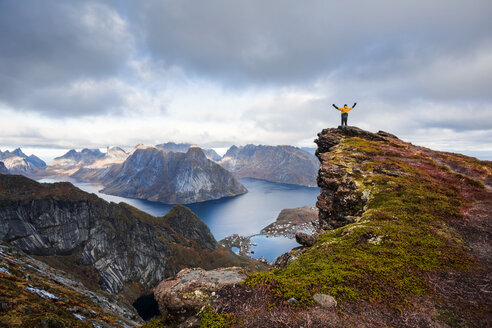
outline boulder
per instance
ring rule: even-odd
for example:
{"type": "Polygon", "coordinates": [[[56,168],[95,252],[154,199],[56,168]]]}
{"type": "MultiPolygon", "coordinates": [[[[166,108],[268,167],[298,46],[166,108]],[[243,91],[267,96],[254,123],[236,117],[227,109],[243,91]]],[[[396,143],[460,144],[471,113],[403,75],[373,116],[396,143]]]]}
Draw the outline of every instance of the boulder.
{"type": "Polygon", "coordinates": [[[318,237],[318,235],[316,234],[309,235],[309,234],[302,232],[298,232],[295,234],[296,242],[304,246],[309,247],[313,246],[315,244],[318,237]]]}
{"type": "Polygon", "coordinates": [[[319,305],[324,308],[333,308],[337,306],[337,302],[336,301],[331,295],[323,294],[315,294],[313,297],[314,301],[319,305]]]}
{"type": "Polygon", "coordinates": [[[162,315],[171,321],[179,322],[183,322],[196,314],[204,306],[211,303],[216,296],[218,290],[226,286],[238,284],[245,280],[246,276],[239,267],[232,267],[228,268],[222,268],[208,271],[201,269],[183,269],[175,276],[162,281],[158,286],[154,288],[154,296],[159,305],[159,309],[162,315]]]}
{"type": "Polygon", "coordinates": [[[283,254],[277,258],[274,264],[275,268],[284,268],[290,263],[295,260],[301,255],[305,252],[306,248],[301,246],[294,248],[288,252],[283,254]]]}

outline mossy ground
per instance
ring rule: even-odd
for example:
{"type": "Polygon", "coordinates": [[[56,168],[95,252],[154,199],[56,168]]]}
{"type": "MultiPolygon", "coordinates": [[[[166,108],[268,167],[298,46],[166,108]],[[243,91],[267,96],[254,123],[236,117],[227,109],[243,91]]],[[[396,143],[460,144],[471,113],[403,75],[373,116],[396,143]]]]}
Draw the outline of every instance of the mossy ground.
{"type": "MultiPolygon", "coordinates": [[[[484,186],[480,181],[452,172],[446,167],[441,166],[424,154],[415,153],[412,147],[402,142],[377,142],[354,137],[345,139],[328,154],[330,163],[341,166],[347,173],[346,177],[355,181],[361,191],[371,192],[363,214],[357,222],[324,233],[313,247],[308,249],[285,268],[251,275],[248,282],[249,286],[262,285],[269,286],[276,296],[285,299],[296,298],[301,306],[309,306],[313,303],[312,295],[316,293],[326,293],[335,297],[341,304],[361,301],[382,304],[401,309],[411,306],[412,300],[421,295],[431,296],[432,290],[426,278],[427,274],[444,270],[472,271],[476,263],[466,246],[459,232],[452,228],[449,222],[460,219],[472,200],[465,195],[483,192],[484,186]]],[[[481,163],[471,160],[475,167],[481,163]]]]}
{"type": "Polygon", "coordinates": [[[216,313],[212,311],[211,307],[207,307],[201,314],[200,328],[223,328],[236,327],[239,325],[239,321],[235,317],[235,316],[230,314],[224,313],[216,313]]]}
{"type": "MultiPolygon", "coordinates": [[[[313,247],[293,251],[296,257],[286,267],[250,275],[245,284],[219,290],[219,302],[203,316],[201,324],[205,327],[296,327],[418,327],[444,324],[453,327],[481,327],[490,324],[490,297],[479,286],[486,286],[488,268],[469,246],[471,236],[484,227],[469,211],[482,201],[480,215],[489,219],[486,206],[490,203],[490,194],[485,187],[492,176],[490,163],[459,155],[435,152],[403,142],[395,138],[387,141],[371,141],[356,137],[342,137],[341,142],[320,157],[328,168],[336,166],[345,172],[343,179],[352,179],[358,187],[357,194],[364,197],[363,209],[356,209],[360,215],[355,222],[334,230],[324,232],[313,247]],[[325,309],[314,305],[313,296],[316,292],[333,295],[339,303],[337,309],[325,309]],[[294,306],[286,300],[292,297],[299,301],[294,306]],[[463,226],[474,227],[465,233],[463,226]],[[489,203],[482,203],[488,197],[489,203]]],[[[475,238],[481,240],[484,234],[475,238]]]]}

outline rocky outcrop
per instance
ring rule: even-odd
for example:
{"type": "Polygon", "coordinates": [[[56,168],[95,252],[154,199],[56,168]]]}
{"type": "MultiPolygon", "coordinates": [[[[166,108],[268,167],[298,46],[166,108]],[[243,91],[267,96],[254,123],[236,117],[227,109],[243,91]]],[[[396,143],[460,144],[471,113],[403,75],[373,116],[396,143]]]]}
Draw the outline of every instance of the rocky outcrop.
{"type": "Polygon", "coordinates": [[[0,159],[11,174],[15,174],[32,175],[43,169],[46,165],[46,163],[34,155],[26,156],[28,155],[24,154],[20,148],[18,148],[11,152],[7,151],[4,152],[0,151],[0,159]]]}
{"type": "Polygon", "coordinates": [[[166,277],[175,273],[185,266],[204,265],[210,267],[216,265],[239,264],[238,257],[232,253],[217,248],[217,243],[206,225],[190,210],[181,206],[174,207],[166,216],[157,218],[151,216],[123,203],[118,204],[106,202],[93,194],[86,193],[68,183],[42,184],[21,176],[7,175],[0,175],[0,239],[28,253],[45,257],[50,256],[66,259],[62,261],[75,274],[84,268],[92,268],[99,279],[100,288],[108,292],[119,293],[127,283],[135,283],[143,288],[151,288],[166,277]]]}
{"type": "Polygon", "coordinates": [[[317,173],[319,167],[319,163],[314,156],[298,148],[291,146],[276,146],[250,145],[252,144],[242,147],[232,146],[226,153],[219,163],[222,166],[233,173],[236,177],[241,178],[247,177],[265,180],[274,182],[310,186],[315,186],[317,173]]]}
{"type": "Polygon", "coordinates": [[[58,270],[46,264],[27,255],[18,249],[4,242],[0,242],[0,313],[7,311],[14,315],[6,316],[0,315],[0,325],[7,327],[76,327],[84,323],[96,327],[136,327],[143,323],[134,309],[115,295],[90,290],[64,271],[58,270]]]}
{"type": "Polygon", "coordinates": [[[489,322],[492,299],[487,286],[491,286],[492,259],[492,194],[491,190],[492,163],[461,155],[434,151],[405,142],[386,132],[373,133],[353,127],[323,130],[316,141],[319,147],[316,153],[321,162],[318,181],[321,191],[318,199],[320,236],[314,241],[307,235],[297,235],[300,242],[307,247],[298,247],[276,259],[276,269],[250,276],[247,283],[230,289],[226,295],[220,290],[218,302],[212,304],[209,325],[217,324],[225,318],[232,318],[245,327],[468,327],[480,327],[489,322]]]}
{"type": "Polygon", "coordinates": [[[316,243],[318,235],[316,234],[309,234],[302,232],[298,232],[295,234],[296,242],[304,246],[309,247],[313,246],[316,243]]]}
{"type": "Polygon", "coordinates": [[[365,196],[359,189],[356,183],[352,177],[352,171],[348,170],[345,164],[334,164],[330,161],[331,157],[338,155],[332,151],[344,138],[351,137],[357,137],[374,141],[384,141],[391,135],[382,131],[376,134],[356,127],[346,126],[340,126],[339,128],[325,129],[318,134],[318,138],[314,141],[318,146],[316,154],[321,163],[317,180],[318,185],[321,189],[318,200],[316,204],[319,210],[319,218],[318,227],[325,230],[337,228],[346,224],[353,223],[356,217],[362,214],[364,205],[366,200],[365,196]]]}
{"type": "Polygon", "coordinates": [[[201,310],[204,305],[211,304],[216,298],[217,291],[224,287],[239,284],[245,280],[246,276],[239,267],[231,267],[207,271],[200,269],[185,269],[181,271],[174,277],[162,281],[154,290],[154,295],[159,305],[159,309],[162,315],[170,321],[178,322],[182,322],[188,319],[201,310]]]}
{"type": "MultiPolygon", "coordinates": [[[[187,143],[181,143],[177,144],[173,142],[169,142],[165,143],[156,145],[156,147],[162,149],[167,152],[176,152],[185,153],[194,145],[187,143]]],[[[202,148],[203,151],[207,158],[214,161],[220,161],[221,157],[222,156],[218,155],[216,151],[212,149],[202,148]]]]}
{"type": "Polygon", "coordinates": [[[185,153],[166,152],[158,148],[141,146],[133,152],[131,156],[120,166],[114,166],[102,182],[105,187],[101,192],[119,196],[144,199],[173,204],[182,204],[198,202],[237,195],[247,192],[246,188],[236,180],[232,174],[217,164],[207,158],[199,147],[193,146],[185,153]]]}

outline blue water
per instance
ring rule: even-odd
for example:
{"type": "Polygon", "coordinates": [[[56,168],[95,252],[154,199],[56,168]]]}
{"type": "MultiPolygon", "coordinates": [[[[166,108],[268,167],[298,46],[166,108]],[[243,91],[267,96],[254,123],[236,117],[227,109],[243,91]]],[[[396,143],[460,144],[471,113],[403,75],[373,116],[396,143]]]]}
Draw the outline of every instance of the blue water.
{"type": "Polygon", "coordinates": [[[256,246],[251,246],[249,255],[255,258],[263,257],[270,262],[274,262],[277,257],[290,250],[295,247],[301,246],[293,239],[289,238],[280,236],[281,237],[270,237],[263,235],[258,235],[251,238],[251,243],[258,245],[256,246]]]}
{"type": "MultiPolygon", "coordinates": [[[[239,180],[250,192],[239,196],[186,205],[206,223],[217,240],[236,233],[245,236],[258,234],[262,228],[274,222],[282,209],[314,205],[319,194],[319,188],[306,187],[287,184],[280,184],[256,179],[244,178],[239,180]]],[[[108,195],[99,192],[102,187],[98,185],[70,181],[86,192],[94,193],[98,196],[108,201],[118,202],[125,202],[154,216],[164,216],[173,205],[108,195]]],[[[283,237],[276,237],[254,236],[251,241],[259,245],[251,247],[254,253],[250,255],[256,258],[262,256],[271,261],[283,253],[298,245],[295,240],[283,237]]],[[[39,182],[53,182],[53,180],[44,179],[39,182]]]]}

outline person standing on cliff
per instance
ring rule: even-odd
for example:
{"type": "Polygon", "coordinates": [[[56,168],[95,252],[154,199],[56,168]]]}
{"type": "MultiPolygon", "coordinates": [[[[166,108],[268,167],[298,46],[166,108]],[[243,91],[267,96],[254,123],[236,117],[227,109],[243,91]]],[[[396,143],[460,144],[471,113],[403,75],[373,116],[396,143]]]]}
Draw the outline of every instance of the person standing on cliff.
{"type": "Polygon", "coordinates": [[[333,104],[332,105],[333,107],[342,112],[341,115],[341,123],[342,127],[343,125],[347,126],[348,112],[354,108],[356,108],[355,107],[357,103],[355,102],[352,107],[348,107],[347,104],[343,105],[345,106],[340,108],[333,104]]]}

